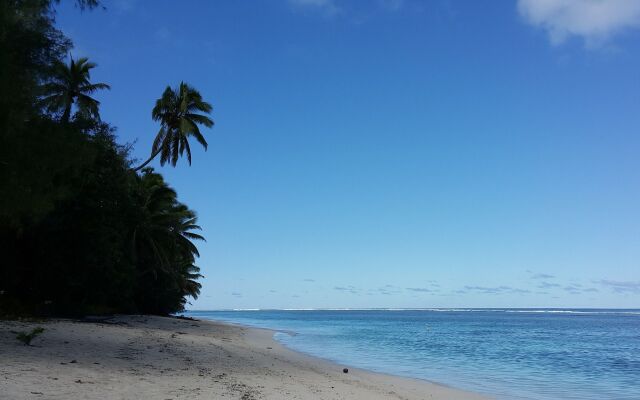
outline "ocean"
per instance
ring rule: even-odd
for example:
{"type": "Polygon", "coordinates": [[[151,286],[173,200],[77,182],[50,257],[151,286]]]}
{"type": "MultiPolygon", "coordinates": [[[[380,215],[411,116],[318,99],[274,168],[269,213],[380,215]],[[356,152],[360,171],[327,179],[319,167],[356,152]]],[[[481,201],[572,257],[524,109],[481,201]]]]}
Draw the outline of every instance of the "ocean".
{"type": "Polygon", "coordinates": [[[564,399],[599,400],[608,399],[625,400],[640,400],[640,310],[566,309],[407,309],[401,310],[268,310],[190,311],[184,315],[276,330],[275,339],[292,349],[344,365],[390,374],[422,379],[503,399],[551,400],[564,399]]]}

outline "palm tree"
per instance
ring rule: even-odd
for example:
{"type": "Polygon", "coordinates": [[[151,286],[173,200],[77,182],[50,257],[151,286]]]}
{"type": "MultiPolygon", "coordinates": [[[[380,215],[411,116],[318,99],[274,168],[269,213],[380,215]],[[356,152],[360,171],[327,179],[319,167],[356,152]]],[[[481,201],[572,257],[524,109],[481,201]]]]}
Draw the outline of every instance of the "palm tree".
{"type": "Polygon", "coordinates": [[[169,266],[178,256],[191,262],[200,255],[192,240],[205,240],[203,236],[194,232],[202,229],[197,223],[196,214],[185,205],[178,202],[176,192],[165,183],[161,175],[153,173],[151,169],[145,169],[144,174],[140,177],[141,201],[140,205],[141,215],[133,231],[134,258],[137,258],[138,250],[142,248],[154,259],[155,264],[162,268],[169,266]]]}
{"type": "Polygon", "coordinates": [[[137,270],[138,289],[142,306],[147,311],[158,313],[166,313],[183,307],[187,296],[198,297],[201,286],[197,281],[201,276],[198,267],[194,264],[199,252],[193,240],[205,240],[200,234],[193,232],[202,229],[198,226],[195,213],[186,206],[178,202],[176,192],[165,183],[161,175],[152,172],[151,168],[146,168],[139,177],[139,214],[132,227],[132,260],[137,270]]]}
{"type": "Polygon", "coordinates": [[[46,108],[51,112],[55,112],[63,110],[61,121],[65,123],[69,122],[70,117],[73,104],[75,103],[79,114],[84,117],[92,117],[99,120],[99,114],[98,109],[100,102],[89,96],[91,94],[98,90],[105,89],[110,89],[110,86],[104,83],[96,83],[94,84],[90,82],[90,70],[96,67],[96,64],[88,61],[88,58],[84,57],[77,60],[71,59],[69,65],[59,62],[54,66],[51,81],[43,86],[44,95],[46,96],[42,101],[46,108]]]}
{"type": "Polygon", "coordinates": [[[190,296],[197,300],[202,286],[197,280],[205,276],[200,273],[200,268],[195,265],[191,262],[186,262],[181,265],[178,277],[178,283],[179,291],[182,296],[180,300],[180,305],[183,309],[186,302],[186,296],[190,296]]]}
{"type": "Polygon", "coordinates": [[[212,106],[203,100],[201,94],[188,84],[181,82],[178,88],[174,89],[167,87],[161,97],[157,100],[152,112],[153,119],[161,123],[160,129],[153,143],[151,157],[133,171],[142,169],[159,154],[161,155],[160,162],[162,166],[167,162],[175,166],[179,157],[186,153],[189,164],[191,166],[191,152],[188,138],[192,136],[207,150],[207,143],[199,128],[199,124],[211,128],[215,122],[207,116],[199,113],[209,114],[212,110],[212,106]]]}

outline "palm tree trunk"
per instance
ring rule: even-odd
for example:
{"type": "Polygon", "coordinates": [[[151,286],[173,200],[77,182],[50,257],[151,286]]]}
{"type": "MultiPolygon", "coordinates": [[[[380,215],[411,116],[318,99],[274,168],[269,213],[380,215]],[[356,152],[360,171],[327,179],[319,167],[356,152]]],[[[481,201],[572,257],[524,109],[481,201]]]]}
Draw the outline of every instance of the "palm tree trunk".
{"type": "Polygon", "coordinates": [[[65,108],[64,112],[61,118],[61,121],[66,124],[67,123],[69,122],[71,109],[71,104],[68,104],[65,108]]]}
{"type": "Polygon", "coordinates": [[[132,170],[135,172],[136,172],[143,168],[144,167],[150,162],[162,151],[162,147],[161,147],[153,153],[151,155],[144,163],[137,167],[132,170]]]}

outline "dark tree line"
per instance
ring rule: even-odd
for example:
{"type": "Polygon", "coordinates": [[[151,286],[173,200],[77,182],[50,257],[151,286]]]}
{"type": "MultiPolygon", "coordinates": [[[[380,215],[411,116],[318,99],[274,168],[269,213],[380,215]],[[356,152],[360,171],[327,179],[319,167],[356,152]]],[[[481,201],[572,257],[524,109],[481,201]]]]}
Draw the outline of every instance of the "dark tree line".
{"type": "MultiPolygon", "coordinates": [[[[177,194],[153,169],[143,167],[158,154],[162,163],[174,164],[185,153],[191,163],[189,137],[203,145],[207,145],[198,125],[209,127],[214,123],[208,116],[212,108],[195,89],[184,83],[173,89],[168,86],[152,111],[152,117],[161,124],[148,161],[134,169],[126,146],[117,143],[114,128],[99,118],[99,103],[93,96],[97,91],[109,89],[108,84],[91,82],[90,71],[97,66],[85,58],[65,60],[72,44],[55,26],[54,0],[1,0],[0,8],[0,315],[74,315],[92,313],[133,312],[166,314],[182,310],[189,296],[196,298],[200,291],[197,241],[203,240],[194,211],[178,201],[177,194]]],[[[78,7],[92,8],[98,5],[96,0],[76,0],[78,7]]]]}

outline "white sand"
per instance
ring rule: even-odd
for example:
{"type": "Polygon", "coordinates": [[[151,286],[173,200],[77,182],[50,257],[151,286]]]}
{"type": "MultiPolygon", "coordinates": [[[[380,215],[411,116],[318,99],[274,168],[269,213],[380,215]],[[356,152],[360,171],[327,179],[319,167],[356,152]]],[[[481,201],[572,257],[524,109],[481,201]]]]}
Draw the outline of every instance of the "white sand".
{"type": "Polygon", "coordinates": [[[103,323],[76,322],[68,320],[53,320],[45,322],[22,322],[0,321],[0,399],[134,399],[138,400],[191,399],[360,399],[364,400],[387,399],[442,399],[479,400],[485,397],[422,381],[372,373],[350,368],[348,375],[342,372],[343,367],[286,349],[272,339],[272,332],[208,322],[144,316],[120,316],[103,323]],[[41,325],[47,330],[28,347],[20,343],[10,331],[26,331],[41,325]]]}

